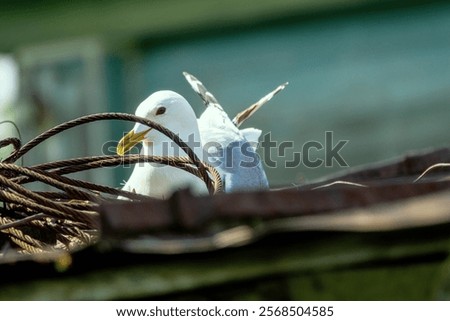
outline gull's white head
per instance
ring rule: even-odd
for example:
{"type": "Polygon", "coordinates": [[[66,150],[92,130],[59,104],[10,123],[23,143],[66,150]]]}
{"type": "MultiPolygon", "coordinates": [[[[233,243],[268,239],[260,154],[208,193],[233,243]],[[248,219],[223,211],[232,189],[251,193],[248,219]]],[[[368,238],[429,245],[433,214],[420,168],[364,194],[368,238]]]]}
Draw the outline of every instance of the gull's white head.
{"type": "MultiPolygon", "coordinates": [[[[196,116],[192,108],[185,98],[175,92],[167,90],[155,92],[142,102],[137,108],[135,113],[136,115],[153,121],[167,128],[176,134],[189,145],[200,142],[200,138],[196,116]]],[[[122,155],[140,142],[143,142],[145,148],[153,147],[153,151],[151,154],[161,154],[161,146],[163,142],[171,143],[171,139],[158,131],[140,123],[136,123],[133,129],[121,139],[117,147],[117,154],[122,155]]]]}

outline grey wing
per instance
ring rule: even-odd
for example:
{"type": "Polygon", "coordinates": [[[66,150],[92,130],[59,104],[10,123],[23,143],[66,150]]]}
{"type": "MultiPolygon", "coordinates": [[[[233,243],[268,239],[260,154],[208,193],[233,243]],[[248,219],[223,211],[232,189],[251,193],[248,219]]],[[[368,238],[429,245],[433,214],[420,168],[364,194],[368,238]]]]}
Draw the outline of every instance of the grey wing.
{"type": "Polygon", "coordinates": [[[235,127],[240,127],[244,121],[248,119],[250,117],[263,105],[269,101],[279,92],[285,88],[288,84],[288,82],[285,83],[279,86],[271,92],[263,97],[257,102],[252,105],[236,115],[233,119],[232,122],[237,126],[235,127]]]}
{"type": "Polygon", "coordinates": [[[263,167],[262,161],[260,157],[249,142],[245,140],[241,141],[236,141],[222,149],[219,148],[216,153],[210,154],[211,163],[214,167],[214,164],[221,175],[226,193],[232,192],[258,190],[264,190],[269,188],[268,180],[263,167]]]}

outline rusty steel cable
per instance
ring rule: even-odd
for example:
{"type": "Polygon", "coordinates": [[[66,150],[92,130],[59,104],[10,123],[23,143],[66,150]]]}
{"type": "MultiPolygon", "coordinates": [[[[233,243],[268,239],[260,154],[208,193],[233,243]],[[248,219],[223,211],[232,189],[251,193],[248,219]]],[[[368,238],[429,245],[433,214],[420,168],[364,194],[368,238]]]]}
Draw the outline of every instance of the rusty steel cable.
{"type": "Polygon", "coordinates": [[[84,116],[58,125],[37,136],[23,146],[19,138],[7,138],[0,141],[0,149],[7,146],[12,146],[13,150],[10,155],[0,162],[0,230],[19,251],[25,253],[35,253],[57,249],[70,250],[81,245],[86,245],[95,241],[99,233],[98,207],[103,201],[121,196],[133,201],[148,200],[150,197],[112,187],[63,176],[86,170],[147,162],[162,164],[179,168],[196,176],[204,181],[210,194],[221,192],[223,188],[220,176],[216,169],[200,160],[184,141],[169,130],[147,119],[124,113],[102,113],[84,116]],[[104,120],[119,120],[139,122],[159,131],[174,141],[188,155],[183,157],[168,157],[137,155],[108,155],[84,157],[54,161],[25,167],[14,163],[44,141],[71,128],[89,123],[104,120]],[[32,182],[39,182],[58,191],[33,191],[23,185],[32,182]]]}
{"type": "Polygon", "coordinates": [[[80,117],[70,121],[63,123],[52,128],[39,135],[23,146],[4,160],[5,163],[10,162],[14,162],[36,146],[47,139],[63,131],[84,124],[104,120],[123,120],[141,123],[158,131],[170,138],[185,152],[199,170],[205,183],[210,180],[205,166],[198,158],[188,145],[179,138],[176,134],[155,122],[152,121],[145,118],[123,113],[99,113],[80,117]]]}

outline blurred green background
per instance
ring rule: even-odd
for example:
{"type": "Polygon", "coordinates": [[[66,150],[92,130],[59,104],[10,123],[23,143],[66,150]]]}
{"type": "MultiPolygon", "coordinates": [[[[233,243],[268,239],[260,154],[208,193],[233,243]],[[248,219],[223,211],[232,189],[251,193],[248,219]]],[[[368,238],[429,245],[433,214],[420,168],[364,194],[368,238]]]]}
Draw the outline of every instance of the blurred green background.
{"type": "MultiPolygon", "coordinates": [[[[260,128],[277,142],[294,141],[294,148],[287,150],[284,156],[274,152],[270,157],[278,163],[275,168],[266,168],[271,186],[288,186],[343,170],[337,163],[313,169],[301,165],[287,169],[285,163],[309,141],[324,142],[326,130],[334,132],[334,145],[339,140],[349,140],[340,153],[350,167],[399,156],[409,151],[449,145],[450,97],[450,3],[442,1],[376,1],[372,0],[240,1],[193,0],[149,1],[49,1],[23,1],[0,1],[0,120],[10,119],[17,123],[25,141],[56,124],[85,114],[109,111],[133,112],[139,103],[152,92],[161,89],[172,89],[185,96],[200,116],[203,104],[182,77],[182,70],[194,74],[212,91],[232,117],[284,81],[290,81],[289,86],[247,122],[247,126],[260,128]]],[[[104,122],[85,126],[54,138],[25,158],[25,164],[111,152],[115,143],[133,124],[114,122],[104,122]]],[[[130,169],[117,168],[80,174],[82,178],[116,186],[129,175],[130,169]]],[[[16,134],[11,126],[3,123],[0,127],[1,138],[16,134]]],[[[311,159],[324,157],[324,150],[310,154],[311,159]]]]}

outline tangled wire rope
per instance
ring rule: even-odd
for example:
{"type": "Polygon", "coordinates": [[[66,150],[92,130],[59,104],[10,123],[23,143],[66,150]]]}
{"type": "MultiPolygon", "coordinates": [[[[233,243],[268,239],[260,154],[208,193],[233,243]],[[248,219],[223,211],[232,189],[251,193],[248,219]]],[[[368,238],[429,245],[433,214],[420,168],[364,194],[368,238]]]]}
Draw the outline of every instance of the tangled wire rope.
{"type": "Polygon", "coordinates": [[[0,140],[0,149],[10,145],[14,149],[0,164],[0,230],[9,240],[6,246],[12,246],[22,253],[37,253],[59,249],[69,251],[91,244],[97,240],[99,235],[99,225],[98,208],[102,202],[123,196],[133,201],[142,201],[150,197],[107,186],[68,177],[66,175],[86,170],[147,162],[163,164],[179,168],[199,177],[204,181],[211,195],[223,190],[220,174],[211,166],[199,160],[191,148],[175,134],[166,128],[145,118],[123,113],[100,113],[85,116],[60,124],[44,132],[22,146],[19,138],[8,138],[0,140]],[[93,122],[106,120],[121,120],[141,123],[161,132],[175,142],[188,155],[183,157],[165,156],[127,155],[108,155],[84,157],[56,161],[30,166],[21,166],[14,163],[35,147],[51,137],[71,128],[93,122]],[[32,182],[40,182],[58,191],[32,191],[23,185],[32,182]]]}

